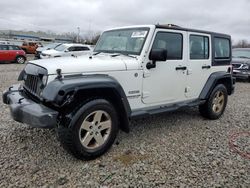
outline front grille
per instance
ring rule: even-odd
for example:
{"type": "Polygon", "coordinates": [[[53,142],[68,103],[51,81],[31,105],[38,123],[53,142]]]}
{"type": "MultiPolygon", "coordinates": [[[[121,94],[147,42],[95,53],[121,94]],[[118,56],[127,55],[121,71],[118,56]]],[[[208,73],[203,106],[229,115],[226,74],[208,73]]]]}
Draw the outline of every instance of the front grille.
{"type": "Polygon", "coordinates": [[[41,87],[42,85],[42,81],[39,77],[38,75],[32,75],[26,74],[27,77],[26,78],[24,81],[24,87],[27,91],[36,96],[39,97],[41,91],[42,91],[41,87]]]}

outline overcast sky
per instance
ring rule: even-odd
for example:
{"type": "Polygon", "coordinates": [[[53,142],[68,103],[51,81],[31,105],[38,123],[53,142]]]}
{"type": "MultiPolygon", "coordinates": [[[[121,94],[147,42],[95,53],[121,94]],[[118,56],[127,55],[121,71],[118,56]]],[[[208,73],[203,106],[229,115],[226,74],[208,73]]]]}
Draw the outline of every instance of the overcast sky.
{"type": "Polygon", "coordinates": [[[81,27],[81,34],[91,31],[102,31],[108,28],[120,26],[139,24],[171,23],[185,27],[208,30],[230,34],[234,40],[242,39],[246,39],[250,41],[250,0],[64,0],[60,1],[46,0],[1,0],[0,5],[1,9],[0,14],[0,30],[4,29],[25,30],[40,30],[47,31],[49,30],[60,33],[67,32],[77,32],[77,27],[81,27]]]}

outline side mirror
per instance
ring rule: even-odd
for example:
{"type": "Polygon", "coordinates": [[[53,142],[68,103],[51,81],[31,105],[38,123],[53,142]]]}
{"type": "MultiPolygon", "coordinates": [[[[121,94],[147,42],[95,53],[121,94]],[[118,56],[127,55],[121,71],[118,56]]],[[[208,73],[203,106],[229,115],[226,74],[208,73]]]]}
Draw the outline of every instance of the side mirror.
{"type": "Polygon", "coordinates": [[[152,49],[149,55],[149,60],[152,60],[152,63],[149,63],[146,65],[147,69],[155,68],[156,66],[156,61],[166,61],[167,59],[167,50],[165,49],[152,49]]]}
{"type": "Polygon", "coordinates": [[[69,52],[69,50],[67,49],[63,52],[69,52]]]}

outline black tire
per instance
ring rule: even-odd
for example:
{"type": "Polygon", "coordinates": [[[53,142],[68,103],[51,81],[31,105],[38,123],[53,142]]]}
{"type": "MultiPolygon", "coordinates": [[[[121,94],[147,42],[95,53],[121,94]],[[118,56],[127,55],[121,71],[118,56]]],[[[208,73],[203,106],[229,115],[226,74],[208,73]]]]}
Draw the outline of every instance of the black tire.
{"type": "Polygon", "coordinates": [[[23,56],[18,56],[17,55],[16,60],[15,62],[19,64],[24,64],[26,60],[27,59],[23,56]]]}
{"type": "MultiPolygon", "coordinates": [[[[206,118],[213,120],[220,118],[224,112],[227,104],[228,96],[227,90],[225,86],[222,84],[218,84],[213,90],[209,97],[205,103],[199,106],[199,110],[201,115],[206,118]],[[221,107],[217,110],[219,111],[216,111],[217,107],[215,107],[213,103],[217,94],[221,95],[221,97],[224,96],[223,103],[224,104],[220,103],[221,105],[217,104],[221,107]]],[[[219,101],[218,99],[217,101],[219,101]]]]}
{"type": "Polygon", "coordinates": [[[248,78],[248,82],[250,83],[250,75],[248,78]]]}
{"type": "MultiPolygon", "coordinates": [[[[96,158],[100,156],[110,149],[116,138],[118,131],[118,117],[117,113],[115,109],[111,103],[104,99],[95,99],[88,102],[81,107],[74,116],[69,126],[59,125],[57,129],[58,137],[64,148],[74,155],[77,158],[83,160],[91,160],[96,158]],[[85,119],[92,117],[91,114],[96,112],[104,112],[109,115],[111,122],[111,127],[109,130],[108,136],[104,139],[104,137],[100,130],[99,135],[103,136],[103,140],[105,140],[102,145],[98,145],[97,148],[88,148],[84,146],[81,141],[82,130],[83,122],[91,123],[85,119]]],[[[89,131],[96,131],[97,127],[95,127],[90,130],[86,131],[84,138],[87,138],[87,134],[89,135],[94,133],[89,131]]],[[[92,141],[97,143],[96,137],[94,137],[98,135],[94,134],[91,140],[90,138],[89,145],[92,141]]],[[[94,113],[92,123],[91,125],[96,126],[95,114],[94,113]]],[[[103,117],[103,113],[100,118],[101,120],[103,117]]]]}

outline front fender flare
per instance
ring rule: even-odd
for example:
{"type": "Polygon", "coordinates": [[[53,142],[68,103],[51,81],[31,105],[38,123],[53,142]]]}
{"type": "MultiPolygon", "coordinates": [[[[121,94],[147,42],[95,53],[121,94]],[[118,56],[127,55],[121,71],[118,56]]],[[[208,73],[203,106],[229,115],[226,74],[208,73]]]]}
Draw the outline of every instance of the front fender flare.
{"type": "MultiPolygon", "coordinates": [[[[125,132],[129,131],[128,125],[129,123],[129,119],[131,115],[131,109],[128,101],[124,91],[122,87],[116,79],[107,75],[92,75],[82,76],[79,75],[75,77],[73,76],[67,77],[63,79],[56,79],[49,83],[44,89],[42,93],[42,98],[48,103],[54,104],[60,107],[65,99],[65,96],[69,93],[75,95],[79,92],[84,92],[88,90],[96,90],[101,91],[105,89],[108,89],[115,93],[117,99],[119,99],[118,104],[113,104],[122,109],[120,117],[122,118],[122,128],[125,132]]],[[[90,98],[95,96],[87,96],[90,98]]],[[[102,97],[101,95],[97,97],[102,97]]]]}

